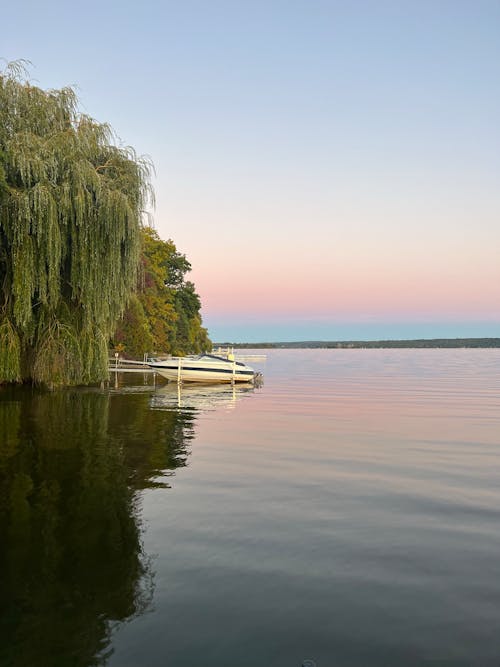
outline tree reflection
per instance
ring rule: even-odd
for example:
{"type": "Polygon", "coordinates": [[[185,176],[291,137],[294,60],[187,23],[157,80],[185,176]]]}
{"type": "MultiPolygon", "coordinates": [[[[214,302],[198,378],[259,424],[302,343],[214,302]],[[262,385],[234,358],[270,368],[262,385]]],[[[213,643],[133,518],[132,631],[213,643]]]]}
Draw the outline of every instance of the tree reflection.
{"type": "Polygon", "coordinates": [[[109,422],[110,430],[125,444],[124,453],[125,467],[129,475],[129,483],[134,489],[154,488],[168,485],[164,478],[174,474],[175,469],[186,465],[188,453],[186,446],[194,436],[194,423],[196,411],[189,413],[176,409],[160,411],[150,410],[151,394],[134,395],[134,409],[131,409],[131,394],[117,393],[110,397],[109,422]]]}
{"type": "Polygon", "coordinates": [[[73,390],[49,393],[17,388],[0,390],[0,585],[2,605],[0,615],[0,664],[15,667],[33,667],[39,665],[86,667],[105,663],[112,623],[142,612],[149,601],[151,576],[146,558],[142,551],[135,493],[139,489],[165,483],[157,480],[187,462],[186,444],[192,436],[194,415],[177,411],[155,412],[149,409],[147,394],[125,395],[73,390]]]}

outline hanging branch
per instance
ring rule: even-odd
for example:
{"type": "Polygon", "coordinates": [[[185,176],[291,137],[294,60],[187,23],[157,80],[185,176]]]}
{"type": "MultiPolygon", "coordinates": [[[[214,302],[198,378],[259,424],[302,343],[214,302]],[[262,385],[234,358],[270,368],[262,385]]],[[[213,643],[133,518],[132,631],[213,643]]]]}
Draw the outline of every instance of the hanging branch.
{"type": "Polygon", "coordinates": [[[150,182],[152,166],[148,159],[138,157],[130,147],[117,147],[110,127],[78,112],[76,96],[72,88],[44,91],[26,81],[26,62],[10,64],[0,76],[0,334],[19,341],[18,345],[11,344],[0,356],[0,382],[17,380],[21,377],[50,384],[73,384],[95,382],[107,377],[107,343],[136,283],[142,212],[154,198],[150,182]]]}

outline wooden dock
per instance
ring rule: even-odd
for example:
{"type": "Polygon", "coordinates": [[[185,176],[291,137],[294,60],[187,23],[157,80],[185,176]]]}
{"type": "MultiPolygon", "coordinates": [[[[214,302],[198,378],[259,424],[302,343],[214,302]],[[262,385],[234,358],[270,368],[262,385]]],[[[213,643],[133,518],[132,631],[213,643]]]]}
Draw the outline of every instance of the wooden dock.
{"type": "Polygon", "coordinates": [[[108,370],[109,372],[120,373],[132,373],[153,374],[157,372],[150,368],[137,368],[109,366],[108,370]]]}
{"type": "Polygon", "coordinates": [[[129,360],[117,357],[113,359],[109,359],[109,364],[108,371],[118,373],[143,373],[156,374],[156,371],[149,367],[145,361],[129,360]]]}

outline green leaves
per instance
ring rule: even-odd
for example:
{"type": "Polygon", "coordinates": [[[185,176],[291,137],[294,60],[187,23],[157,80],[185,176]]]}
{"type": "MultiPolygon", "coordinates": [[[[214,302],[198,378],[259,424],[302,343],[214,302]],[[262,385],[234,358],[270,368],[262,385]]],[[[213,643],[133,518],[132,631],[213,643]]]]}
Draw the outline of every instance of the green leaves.
{"type": "MultiPolygon", "coordinates": [[[[115,146],[111,128],[77,112],[77,97],[71,88],[45,91],[26,82],[24,63],[9,66],[0,77],[0,312],[9,322],[21,345],[12,349],[12,354],[33,355],[37,360],[27,374],[32,380],[62,384],[97,381],[107,377],[106,345],[136,283],[140,246],[141,221],[144,208],[153,198],[150,182],[151,164],[145,159],[138,158],[132,148],[115,146]],[[87,363],[83,356],[81,341],[93,335],[99,363],[87,363]],[[54,322],[47,339],[47,328],[40,323],[41,314],[54,322]],[[59,320],[63,311],[68,317],[59,320]]],[[[4,372],[0,365],[0,381],[12,381],[13,373],[4,372]]]]}
{"type": "Polygon", "coordinates": [[[154,229],[147,227],[142,230],[142,254],[141,261],[142,269],[136,298],[132,300],[113,338],[115,343],[122,345],[129,356],[141,359],[144,353],[166,353],[183,354],[208,350],[212,347],[206,328],[201,327],[201,304],[193,283],[185,280],[186,273],[192,269],[184,254],[179,253],[171,240],[163,241],[154,229]]]}
{"type": "Polygon", "coordinates": [[[21,379],[20,356],[21,346],[18,334],[12,324],[7,318],[3,318],[0,322],[0,377],[7,382],[17,382],[21,379]]]}

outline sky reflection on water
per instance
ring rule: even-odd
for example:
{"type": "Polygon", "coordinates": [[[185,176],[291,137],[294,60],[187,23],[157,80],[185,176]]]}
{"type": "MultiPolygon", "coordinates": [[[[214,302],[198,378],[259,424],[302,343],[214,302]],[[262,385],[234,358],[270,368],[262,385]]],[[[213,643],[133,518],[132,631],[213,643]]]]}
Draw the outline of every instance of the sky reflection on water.
{"type": "Polygon", "coordinates": [[[199,414],[190,466],[176,479],[173,494],[167,498],[158,493],[144,495],[144,515],[149,522],[144,541],[149,552],[156,554],[155,622],[143,618],[121,630],[115,638],[112,665],[132,665],[144,651],[153,667],[169,659],[175,665],[298,665],[304,657],[314,658],[318,665],[392,665],[481,664],[499,657],[500,597],[499,535],[500,353],[488,351],[289,351],[270,351],[262,389],[230,411],[199,414]]]}
{"type": "MultiPolygon", "coordinates": [[[[28,646],[81,656],[70,665],[90,665],[92,651],[111,667],[201,666],[288,667],[311,657],[319,666],[494,665],[500,656],[500,356],[498,350],[331,350],[297,351],[269,350],[263,388],[183,388],[181,397],[174,386],[153,391],[67,392],[60,405],[53,405],[54,396],[17,399],[0,392],[0,428],[19,442],[1,458],[5,481],[22,467],[34,484],[24,501],[34,517],[44,484],[60,484],[60,497],[54,531],[60,557],[50,574],[55,585],[45,609],[67,598],[79,600],[81,619],[96,629],[94,639],[83,652],[77,634],[63,646],[41,640],[25,631],[38,624],[40,585],[11,584],[7,597],[12,609],[30,609],[27,622],[12,613],[3,626],[16,638],[4,652],[16,667],[28,665],[20,648],[28,646]],[[129,543],[121,541],[120,570],[129,582],[121,608],[106,608],[106,579],[113,539],[103,540],[109,526],[131,526],[129,543]],[[102,581],[102,607],[84,604],[91,571],[84,563],[89,552],[95,578],[102,581]],[[76,551],[72,527],[77,528],[85,577],[79,569],[71,581],[64,578],[76,551]],[[100,558],[86,546],[100,543],[100,558]],[[87,493],[99,482],[99,493],[87,493]]],[[[9,568],[23,544],[1,523],[9,568]]],[[[43,580],[47,559],[43,544],[34,553],[36,580],[43,580]]],[[[12,491],[3,485],[1,499],[12,498],[12,491]]],[[[58,613],[47,624],[61,622],[58,613]]]]}

